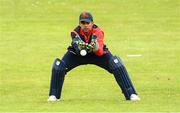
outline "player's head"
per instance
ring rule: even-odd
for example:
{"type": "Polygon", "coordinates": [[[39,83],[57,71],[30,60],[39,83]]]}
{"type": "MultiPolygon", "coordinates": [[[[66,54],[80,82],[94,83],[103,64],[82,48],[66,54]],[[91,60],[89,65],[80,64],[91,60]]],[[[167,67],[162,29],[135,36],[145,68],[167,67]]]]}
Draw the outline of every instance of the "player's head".
{"type": "Polygon", "coordinates": [[[93,22],[93,17],[91,13],[89,12],[84,11],[84,12],[81,13],[79,17],[79,21],[82,22],[82,21],[87,22],[93,22]]]}
{"type": "Polygon", "coordinates": [[[82,12],[79,17],[79,24],[83,31],[83,32],[88,33],[91,31],[93,24],[93,15],[92,17],[91,13],[84,11],[86,12],[82,12]]]}

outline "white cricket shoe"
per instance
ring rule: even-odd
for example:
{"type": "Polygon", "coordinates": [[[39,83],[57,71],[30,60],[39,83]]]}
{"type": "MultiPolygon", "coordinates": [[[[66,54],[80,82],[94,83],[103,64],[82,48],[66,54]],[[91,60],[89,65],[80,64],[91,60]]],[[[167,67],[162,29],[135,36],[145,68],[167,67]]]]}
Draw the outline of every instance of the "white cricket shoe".
{"type": "Polygon", "coordinates": [[[47,101],[54,102],[59,100],[55,97],[57,96],[52,95],[50,96],[49,97],[47,101]]]}
{"type": "Polygon", "coordinates": [[[130,99],[132,101],[139,101],[141,99],[137,96],[139,95],[133,94],[131,94],[130,99]]]}

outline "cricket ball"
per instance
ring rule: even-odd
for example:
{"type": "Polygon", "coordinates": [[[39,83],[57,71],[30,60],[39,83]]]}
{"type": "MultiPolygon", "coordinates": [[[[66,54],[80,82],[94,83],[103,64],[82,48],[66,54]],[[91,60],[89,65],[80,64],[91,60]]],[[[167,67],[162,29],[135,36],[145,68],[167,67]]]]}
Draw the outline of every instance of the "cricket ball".
{"type": "Polygon", "coordinates": [[[86,50],[81,50],[80,53],[81,56],[86,56],[87,53],[86,50]]]}

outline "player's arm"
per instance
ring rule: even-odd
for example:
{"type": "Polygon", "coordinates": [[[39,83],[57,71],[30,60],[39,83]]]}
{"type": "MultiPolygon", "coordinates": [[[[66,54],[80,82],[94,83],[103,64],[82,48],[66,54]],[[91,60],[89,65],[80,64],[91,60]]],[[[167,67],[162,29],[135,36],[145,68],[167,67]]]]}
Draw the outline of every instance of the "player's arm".
{"type": "Polygon", "coordinates": [[[89,45],[89,49],[90,47],[92,52],[93,52],[98,56],[102,56],[103,54],[104,41],[103,38],[104,40],[104,35],[102,31],[98,31],[98,32],[92,35],[91,39],[91,43],[89,45]]]}
{"type": "Polygon", "coordinates": [[[72,43],[73,48],[77,51],[75,52],[79,54],[80,50],[84,49],[85,47],[86,49],[86,43],[82,40],[81,39],[79,35],[74,31],[72,33],[71,31],[72,43]]]}
{"type": "Polygon", "coordinates": [[[104,35],[103,31],[99,31],[99,33],[97,33],[97,37],[98,47],[97,51],[94,53],[99,56],[100,56],[104,55],[103,54],[104,40],[104,35]]]}

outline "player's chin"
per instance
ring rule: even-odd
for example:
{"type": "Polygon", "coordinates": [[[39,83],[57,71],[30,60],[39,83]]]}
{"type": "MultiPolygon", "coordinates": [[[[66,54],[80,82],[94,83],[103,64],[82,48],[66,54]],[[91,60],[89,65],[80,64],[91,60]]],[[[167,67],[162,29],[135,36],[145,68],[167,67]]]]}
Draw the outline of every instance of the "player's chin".
{"type": "Polygon", "coordinates": [[[90,29],[89,28],[85,28],[84,27],[83,32],[88,33],[90,32],[90,29]]]}

